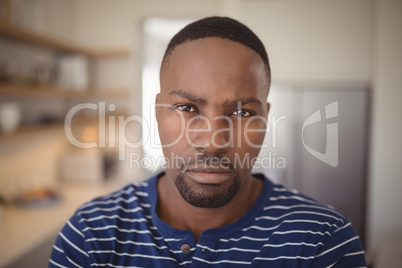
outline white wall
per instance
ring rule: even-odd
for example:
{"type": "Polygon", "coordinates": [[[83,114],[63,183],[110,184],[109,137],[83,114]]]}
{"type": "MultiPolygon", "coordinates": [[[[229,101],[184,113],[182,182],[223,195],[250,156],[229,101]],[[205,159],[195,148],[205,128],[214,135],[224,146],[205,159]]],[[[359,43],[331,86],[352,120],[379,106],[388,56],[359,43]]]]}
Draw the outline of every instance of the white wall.
{"type": "Polygon", "coordinates": [[[218,1],[210,0],[202,1],[202,4],[192,1],[178,0],[167,1],[155,0],[119,0],[111,2],[107,0],[81,0],[75,2],[75,15],[74,19],[75,25],[75,39],[82,44],[94,47],[134,46],[137,57],[139,52],[141,23],[144,19],[151,17],[162,17],[166,18],[171,17],[196,18],[216,13],[218,1]]]}
{"type": "Polygon", "coordinates": [[[73,18],[73,3],[69,0],[34,0],[32,1],[11,1],[12,15],[11,23],[15,24],[21,27],[25,28],[63,40],[70,41],[73,33],[73,26],[72,22],[73,18]]]}
{"type": "Polygon", "coordinates": [[[244,8],[246,16],[245,21],[249,27],[255,30],[266,46],[269,54],[274,82],[279,80],[290,81],[334,81],[338,80],[347,81],[368,81],[370,73],[370,50],[371,2],[366,0],[348,0],[326,1],[313,0],[305,1],[260,1],[252,0],[246,2],[244,8]]]}

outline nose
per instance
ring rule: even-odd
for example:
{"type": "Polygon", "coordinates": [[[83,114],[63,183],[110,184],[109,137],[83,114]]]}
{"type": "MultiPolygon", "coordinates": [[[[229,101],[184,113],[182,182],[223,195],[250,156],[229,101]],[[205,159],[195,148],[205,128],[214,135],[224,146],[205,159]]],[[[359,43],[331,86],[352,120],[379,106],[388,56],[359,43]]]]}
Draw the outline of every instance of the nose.
{"type": "Polygon", "coordinates": [[[187,138],[190,145],[194,148],[212,153],[220,151],[225,151],[230,146],[232,134],[232,124],[229,118],[224,116],[219,116],[211,118],[204,116],[199,116],[192,119],[192,122],[187,122],[189,123],[187,129],[188,133],[187,138]]]}

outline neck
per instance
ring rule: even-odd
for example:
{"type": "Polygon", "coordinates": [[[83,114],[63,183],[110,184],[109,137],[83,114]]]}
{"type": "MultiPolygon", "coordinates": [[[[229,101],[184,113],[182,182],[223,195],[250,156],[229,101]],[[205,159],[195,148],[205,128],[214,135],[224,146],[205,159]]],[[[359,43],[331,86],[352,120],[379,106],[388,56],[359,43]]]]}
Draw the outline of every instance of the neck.
{"type": "Polygon", "coordinates": [[[229,203],[219,208],[201,208],[192,206],[181,196],[176,187],[173,179],[164,174],[157,182],[158,200],[156,211],[160,219],[172,227],[177,229],[188,230],[192,231],[197,241],[203,231],[213,228],[218,228],[233,223],[246,213],[256,201],[262,188],[263,182],[251,176],[243,182],[238,192],[229,203]]]}

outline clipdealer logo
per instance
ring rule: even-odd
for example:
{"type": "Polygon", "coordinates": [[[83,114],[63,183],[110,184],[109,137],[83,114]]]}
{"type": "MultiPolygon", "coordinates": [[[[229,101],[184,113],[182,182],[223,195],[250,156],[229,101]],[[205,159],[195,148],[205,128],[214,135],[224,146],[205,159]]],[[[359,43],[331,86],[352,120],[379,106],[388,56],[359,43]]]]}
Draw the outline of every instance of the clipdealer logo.
{"type": "Polygon", "coordinates": [[[320,109],[311,114],[304,122],[302,128],[302,139],[303,145],[308,152],[316,158],[329,165],[333,167],[338,167],[338,123],[330,123],[326,124],[326,148],[324,153],[319,152],[308,146],[305,142],[304,132],[307,127],[312,125],[318,122],[332,118],[338,117],[338,101],[335,101],[325,106],[325,119],[322,119],[320,109]]]}
{"type": "MultiPolygon", "coordinates": [[[[93,148],[97,147],[102,148],[106,146],[106,136],[108,136],[108,143],[109,147],[116,147],[115,140],[115,116],[108,116],[110,128],[106,129],[106,110],[114,111],[117,107],[113,104],[109,104],[107,108],[105,102],[100,102],[99,104],[89,103],[85,103],[77,105],[70,110],[67,115],[65,121],[65,133],[68,140],[77,147],[82,148],[93,148]],[[90,142],[83,142],[76,139],[73,134],[71,126],[73,117],[75,113],[83,109],[87,109],[98,110],[99,121],[98,130],[98,138],[90,142]],[[109,135],[105,135],[107,131],[109,135]]],[[[307,127],[319,122],[338,117],[338,100],[325,106],[325,118],[321,119],[321,112],[319,108],[304,121],[302,128],[302,142],[307,151],[316,158],[333,167],[338,166],[338,123],[330,123],[326,124],[326,148],[324,153],[315,150],[305,143],[305,132],[307,127]]],[[[118,141],[119,160],[125,160],[126,154],[126,148],[138,148],[142,147],[144,143],[148,142],[149,137],[140,137],[138,141],[132,142],[127,139],[125,130],[129,123],[137,123],[143,128],[149,129],[150,125],[148,121],[137,115],[133,115],[126,118],[123,116],[118,116],[118,141]]],[[[258,148],[263,148],[266,144],[259,146],[251,143],[248,139],[247,133],[251,131],[268,131],[261,129],[254,130],[248,128],[248,123],[244,133],[248,145],[258,148]]],[[[180,140],[188,127],[182,117],[182,132],[176,141],[168,145],[172,145],[180,140]]],[[[273,136],[273,146],[276,147],[276,136],[273,136]]],[[[274,127],[278,124],[274,117],[274,127]]],[[[266,118],[258,118],[257,119],[266,120],[266,118]]],[[[228,130],[232,133],[233,129],[228,130]]],[[[250,120],[255,120],[255,117],[250,120]]],[[[270,127],[268,123],[268,129],[270,127]]]]}

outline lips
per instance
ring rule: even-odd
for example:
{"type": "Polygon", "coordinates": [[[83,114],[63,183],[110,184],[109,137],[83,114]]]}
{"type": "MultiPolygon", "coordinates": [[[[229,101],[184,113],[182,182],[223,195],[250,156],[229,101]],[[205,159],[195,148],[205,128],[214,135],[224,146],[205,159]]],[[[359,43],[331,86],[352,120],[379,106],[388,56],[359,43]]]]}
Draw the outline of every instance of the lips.
{"type": "Polygon", "coordinates": [[[230,169],[228,169],[205,167],[206,168],[187,169],[186,172],[191,179],[200,184],[220,184],[227,180],[231,176],[232,172],[230,169]]]}

